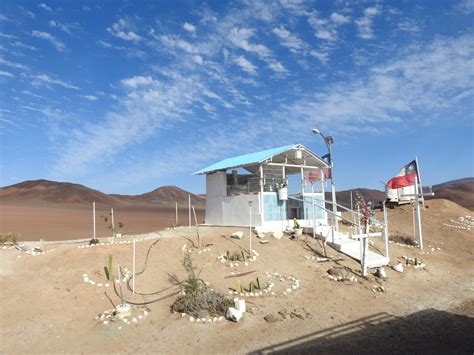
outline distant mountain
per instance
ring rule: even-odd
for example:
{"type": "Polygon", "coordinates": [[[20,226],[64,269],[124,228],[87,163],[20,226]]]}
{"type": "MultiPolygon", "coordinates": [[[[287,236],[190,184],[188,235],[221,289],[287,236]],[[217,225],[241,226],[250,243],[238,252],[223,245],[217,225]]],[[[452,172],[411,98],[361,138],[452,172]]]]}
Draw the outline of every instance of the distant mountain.
{"type": "MultiPolygon", "coordinates": [[[[375,206],[379,205],[379,202],[385,200],[385,193],[381,191],[371,189],[361,188],[350,189],[352,190],[338,191],[336,193],[336,199],[337,203],[350,209],[351,203],[351,193],[352,191],[353,206],[356,202],[356,193],[358,193],[363,197],[366,202],[372,202],[375,206]]],[[[331,192],[325,192],[325,200],[331,201],[332,199],[331,192]]]]}
{"type": "Polygon", "coordinates": [[[64,182],[58,182],[46,180],[31,180],[8,186],[0,189],[0,202],[38,204],[52,203],[55,204],[84,204],[94,201],[99,204],[110,205],[122,205],[123,202],[113,197],[98,191],[79,184],[64,182]]]}
{"type": "Polygon", "coordinates": [[[449,181],[439,184],[433,186],[433,191],[436,195],[432,198],[441,198],[449,200],[454,202],[462,206],[471,210],[474,210],[474,178],[472,177],[449,181]]]}
{"type": "Polygon", "coordinates": [[[109,195],[118,198],[124,201],[129,201],[149,203],[156,204],[164,204],[166,205],[178,203],[179,205],[188,204],[188,196],[191,195],[191,203],[194,205],[203,205],[205,202],[205,198],[188,192],[182,189],[175,186],[164,186],[156,189],[150,192],[145,193],[140,195],[109,195]]]}
{"type": "MultiPolygon", "coordinates": [[[[106,194],[79,184],[64,182],[58,182],[46,180],[31,180],[0,188],[0,203],[17,204],[42,205],[82,205],[89,204],[94,201],[99,205],[103,205],[117,207],[121,207],[141,205],[146,206],[158,205],[165,206],[174,206],[177,201],[180,206],[188,203],[188,192],[174,186],[169,186],[161,187],[153,191],[140,195],[128,195],[106,194]]],[[[191,203],[202,208],[205,200],[202,197],[191,194],[191,203]]]]}

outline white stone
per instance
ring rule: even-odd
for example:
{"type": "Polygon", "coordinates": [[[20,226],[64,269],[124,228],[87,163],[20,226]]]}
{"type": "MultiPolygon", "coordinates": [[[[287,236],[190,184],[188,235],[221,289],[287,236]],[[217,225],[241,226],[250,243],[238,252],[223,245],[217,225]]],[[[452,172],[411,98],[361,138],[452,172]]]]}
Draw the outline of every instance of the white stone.
{"type": "Polygon", "coordinates": [[[392,268],[396,271],[402,273],[404,270],[403,265],[402,263],[398,263],[392,266],[392,268]]]}
{"type": "Polygon", "coordinates": [[[235,309],[236,309],[242,313],[245,313],[246,311],[246,304],[245,300],[241,300],[237,298],[235,298],[234,301],[234,305],[235,309]]]}
{"type": "Polygon", "coordinates": [[[215,316],[212,320],[213,322],[217,322],[218,318],[216,317],[215,316]]]}
{"type": "Polygon", "coordinates": [[[237,322],[242,318],[243,314],[238,310],[232,307],[231,307],[227,309],[226,313],[226,317],[227,319],[232,321],[237,322]]]}
{"type": "Polygon", "coordinates": [[[242,231],[237,231],[231,234],[231,238],[238,239],[242,239],[244,234],[242,231]]]}
{"type": "Polygon", "coordinates": [[[196,321],[195,320],[194,317],[189,317],[189,321],[192,322],[196,321]]]}
{"type": "Polygon", "coordinates": [[[218,321],[222,321],[224,318],[225,317],[222,316],[218,317],[218,321]]]}
{"type": "Polygon", "coordinates": [[[133,317],[135,318],[132,318],[132,322],[135,323],[139,322],[138,321],[137,318],[133,317]]]}
{"type": "Polygon", "coordinates": [[[104,287],[105,286],[107,288],[111,285],[109,283],[105,283],[104,287]]]}

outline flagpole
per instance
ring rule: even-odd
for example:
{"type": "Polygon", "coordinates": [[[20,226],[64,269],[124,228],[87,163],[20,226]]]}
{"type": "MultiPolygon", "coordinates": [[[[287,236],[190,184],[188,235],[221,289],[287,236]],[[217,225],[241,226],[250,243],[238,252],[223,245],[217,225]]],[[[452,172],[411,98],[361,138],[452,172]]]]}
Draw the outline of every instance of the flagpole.
{"type": "Polygon", "coordinates": [[[419,248],[423,250],[423,244],[422,227],[421,216],[419,202],[419,197],[420,193],[418,190],[418,186],[417,182],[418,178],[419,177],[415,176],[415,197],[416,211],[418,228],[419,248]]]}
{"type": "Polygon", "coordinates": [[[419,167],[419,165],[418,160],[416,155],[415,158],[417,168],[417,172],[419,187],[419,191],[421,195],[421,197],[423,209],[425,209],[425,204],[422,187],[421,173],[419,167]]]}

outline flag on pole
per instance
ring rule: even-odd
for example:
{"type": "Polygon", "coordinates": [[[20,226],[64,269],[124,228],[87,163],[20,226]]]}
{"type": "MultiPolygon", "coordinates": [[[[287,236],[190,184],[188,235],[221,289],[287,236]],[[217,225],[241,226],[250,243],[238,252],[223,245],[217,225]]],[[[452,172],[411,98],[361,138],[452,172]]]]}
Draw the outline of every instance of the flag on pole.
{"type": "Polygon", "coordinates": [[[415,183],[415,177],[418,173],[418,169],[417,164],[415,159],[408,164],[403,167],[396,176],[389,180],[386,185],[392,189],[397,189],[402,187],[413,186],[415,183]]]}

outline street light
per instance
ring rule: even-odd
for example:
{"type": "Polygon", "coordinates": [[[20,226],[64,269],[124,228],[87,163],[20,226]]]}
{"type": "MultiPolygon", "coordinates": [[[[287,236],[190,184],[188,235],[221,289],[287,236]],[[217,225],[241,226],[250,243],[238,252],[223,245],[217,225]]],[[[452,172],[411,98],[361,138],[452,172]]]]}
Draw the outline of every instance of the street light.
{"type": "Polygon", "coordinates": [[[333,175],[333,165],[332,150],[331,146],[334,142],[334,140],[332,136],[326,136],[319,131],[319,130],[315,128],[313,129],[312,130],[313,134],[319,134],[323,139],[325,143],[328,150],[328,162],[330,166],[331,170],[331,185],[333,213],[333,218],[335,225],[336,231],[339,231],[337,217],[336,194],[335,185],[333,175]]]}

